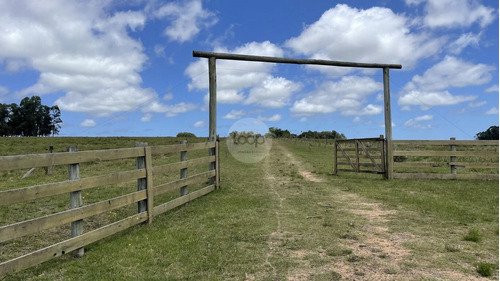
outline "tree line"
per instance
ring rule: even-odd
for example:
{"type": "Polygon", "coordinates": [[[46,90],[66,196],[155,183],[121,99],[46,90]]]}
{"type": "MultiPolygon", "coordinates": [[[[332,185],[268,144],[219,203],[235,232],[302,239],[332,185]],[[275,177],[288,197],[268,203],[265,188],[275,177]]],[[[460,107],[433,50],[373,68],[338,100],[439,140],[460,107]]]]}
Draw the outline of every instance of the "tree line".
{"type": "Polygon", "coordinates": [[[336,139],[341,140],[346,139],[345,135],[334,130],[330,131],[321,131],[321,132],[309,130],[305,132],[301,132],[301,134],[292,134],[289,130],[285,129],[285,130],[279,128],[273,127],[269,127],[269,131],[266,135],[266,137],[281,138],[297,138],[320,139],[336,139]]]}
{"type": "Polygon", "coordinates": [[[0,136],[53,136],[59,134],[62,122],[60,108],[56,105],[50,107],[42,104],[41,98],[38,96],[34,96],[30,98],[26,97],[22,99],[19,105],[15,103],[7,104],[0,103],[0,136]]]}

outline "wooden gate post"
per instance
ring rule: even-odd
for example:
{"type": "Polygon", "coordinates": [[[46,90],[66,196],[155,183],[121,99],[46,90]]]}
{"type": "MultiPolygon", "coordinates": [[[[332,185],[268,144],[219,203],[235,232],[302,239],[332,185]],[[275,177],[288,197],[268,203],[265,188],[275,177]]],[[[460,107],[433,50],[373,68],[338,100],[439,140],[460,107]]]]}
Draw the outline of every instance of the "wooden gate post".
{"type": "Polygon", "coordinates": [[[392,132],[392,126],[391,109],[390,88],[390,84],[389,67],[383,67],[383,76],[384,98],[384,105],[385,127],[386,143],[387,147],[386,152],[387,157],[386,158],[386,163],[387,179],[393,179],[393,155],[392,132]]]}
{"type": "Polygon", "coordinates": [[[337,139],[335,139],[334,144],[334,175],[338,175],[338,151],[337,153],[338,147],[338,143],[337,139]]]}
{"type": "MultiPolygon", "coordinates": [[[[77,190],[79,191],[70,192],[70,209],[78,208],[83,205],[81,190],[77,190]]],[[[71,222],[71,237],[79,236],[83,234],[83,220],[82,219],[75,221],[71,222]]],[[[69,180],[76,180],[80,179],[79,166],[79,162],[74,164],[69,164],[68,166],[69,180]]],[[[84,249],[83,247],[74,251],[75,257],[82,257],[84,254],[84,249]]],[[[67,147],[67,152],[77,152],[78,148],[75,146],[67,147]]]]}
{"type": "MultiPolygon", "coordinates": [[[[136,169],[145,169],[146,167],[146,157],[144,156],[140,156],[136,158],[136,169]]],[[[147,177],[145,178],[141,178],[137,179],[137,191],[139,191],[143,190],[147,188],[147,177]]],[[[147,200],[148,199],[137,202],[137,212],[140,213],[147,211],[147,200]]],[[[148,144],[145,142],[136,142],[134,147],[146,147],[148,144]]]]}
{"type": "MultiPolygon", "coordinates": [[[[456,156],[450,156],[450,170],[451,174],[456,174],[456,166],[451,163],[457,162],[456,161],[456,156]]],[[[456,151],[456,145],[450,145],[450,151],[456,151]]],[[[453,141],[457,139],[455,137],[452,137],[449,139],[453,141]]]]}
{"type": "MultiPolygon", "coordinates": [[[[216,108],[217,102],[217,96],[216,91],[217,93],[216,78],[216,58],[211,56],[208,60],[209,64],[209,142],[216,142],[217,130],[217,106],[216,108]]],[[[209,156],[215,156],[216,154],[215,147],[209,149],[209,156]]],[[[209,165],[209,171],[215,170],[215,162],[211,162],[209,165]]],[[[215,177],[211,177],[209,181],[210,184],[215,184],[215,177]]]]}
{"type": "MultiPolygon", "coordinates": [[[[188,170],[187,168],[184,168],[180,169],[180,179],[182,179],[187,178],[188,174],[188,170]]],[[[188,194],[188,187],[187,185],[180,187],[180,196],[184,196],[188,194]]],[[[187,161],[187,151],[181,151],[180,154],[180,161],[182,162],[187,161]]],[[[187,144],[187,140],[183,140],[182,139],[181,144],[187,144]]]]}

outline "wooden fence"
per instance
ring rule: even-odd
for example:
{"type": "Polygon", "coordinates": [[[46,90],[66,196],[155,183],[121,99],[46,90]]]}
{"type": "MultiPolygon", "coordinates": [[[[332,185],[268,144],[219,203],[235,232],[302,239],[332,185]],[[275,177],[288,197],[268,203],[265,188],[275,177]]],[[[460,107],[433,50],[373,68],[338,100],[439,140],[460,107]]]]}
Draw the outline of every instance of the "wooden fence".
{"type": "Polygon", "coordinates": [[[339,171],[349,172],[366,173],[385,174],[385,142],[383,136],[379,138],[349,139],[350,140],[335,140],[335,145],[334,156],[335,160],[334,165],[334,174],[338,174],[339,171]]]}
{"type": "Polygon", "coordinates": [[[76,152],[75,149],[68,149],[69,152],[11,156],[0,157],[0,171],[8,171],[41,167],[51,167],[59,165],[68,165],[69,180],[14,189],[0,192],[0,206],[8,206],[13,204],[31,201],[46,197],[69,193],[71,202],[68,210],[0,227],[0,243],[66,224],[71,224],[71,238],[13,259],[0,263],[0,279],[7,274],[33,266],[73,251],[77,255],[82,255],[84,246],[143,222],[151,223],[154,217],[206,194],[219,187],[220,182],[219,155],[219,141],[215,142],[148,147],[147,145],[133,148],[87,151],[76,152]],[[92,177],[80,178],[79,171],[80,163],[135,158],[137,169],[92,177]],[[116,185],[137,180],[137,191],[128,194],[83,206],[81,191],[106,185],[116,185]],[[83,233],[83,219],[120,208],[131,204],[137,204],[138,210],[136,214],[88,232],[83,233]],[[180,153],[181,162],[153,166],[152,155],[180,153]],[[155,186],[153,182],[153,176],[180,171],[180,179],[155,186]],[[154,197],[174,190],[180,190],[180,197],[156,206],[153,205],[154,197]],[[187,151],[207,149],[215,155],[187,160],[187,151]],[[201,164],[207,164],[208,171],[187,177],[187,169],[201,164]],[[187,193],[187,185],[210,184],[191,193],[187,193]]]}
{"type": "Polygon", "coordinates": [[[393,140],[393,154],[394,158],[392,178],[401,179],[499,179],[498,171],[499,165],[498,160],[499,158],[498,141],[474,141],[456,140],[452,138],[449,140],[393,140]]]}

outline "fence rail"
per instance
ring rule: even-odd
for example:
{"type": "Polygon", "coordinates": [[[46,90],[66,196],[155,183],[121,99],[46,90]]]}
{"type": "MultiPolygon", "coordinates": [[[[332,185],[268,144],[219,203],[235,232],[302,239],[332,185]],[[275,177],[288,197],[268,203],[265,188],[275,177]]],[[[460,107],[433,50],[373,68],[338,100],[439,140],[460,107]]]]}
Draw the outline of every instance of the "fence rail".
{"type": "Polygon", "coordinates": [[[335,140],[335,145],[334,156],[335,160],[334,167],[334,174],[338,174],[339,171],[347,172],[366,173],[385,174],[385,143],[382,135],[378,138],[349,139],[347,140],[335,140]]]}
{"type": "Polygon", "coordinates": [[[398,179],[498,179],[499,141],[463,141],[452,138],[449,140],[398,140],[393,141],[394,170],[393,174],[393,178],[398,179]],[[466,173],[457,173],[458,169],[465,169],[466,173]],[[482,170],[482,172],[472,171],[466,169],[482,170]],[[484,172],[488,169],[493,170],[489,173],[484,172]],[[450,168],[447,174],[445,168],[450,168]]]}
{"type": "Polygon", "coordinates": [[[0,263],[0,279],[7,274],[33,266],[78,249],[83,255],[83,247],[89,244],[133,226],[145,222],[151,223],[154,217],[209,193],[219,187],[220,179],[219,162],[219,141],[213,142],[148,147],[150,146],[120,149],[8,156],[0,157],[0,171],[8,171],[41,167],[52,167],[58,165],[68,165],[70,172],[70,180],[19,188],[0,192],[0,206],[4,206],[36,200],[43,198],[67,193],[71,193],[72,203],[76,199],[76,207],[52,214],[6,225],[0,227],[0,243],[2,243],[51,228],[71,223],[74,237],[13,259],[0,263]],[[79,179],[79,163],[126,159],[127,158],[136,158],[137,170],[125,171],[79,179]],[[133,181],[137,179],[137,191],[91,204],[82,206],[80,191],[107,185],[114,185],[133,181]],[[120,208],[133,204],[138,204],[138,213],[83,234],[83,229],[75,230],[83,219],[120,208]],[[153,166],[152,155],[159,155],[169,153],[181,153],[181,161],[165,165],[153,166]],[[153,186],[153,177],[176,171],[181,171],[181,179],[153,186]],[[175,190],[181,190],[179,197],[157,206],[153,205],[154,197],[175,190]],[[215,155],[187,160],[187,151],[202,149],[215,150],[215,155]],[[204,164],[208,164],[209,171],[187,177],[187,169],[204,164]],[[187,186],[204,183],[209,185],[189,193],[187,186]]]}

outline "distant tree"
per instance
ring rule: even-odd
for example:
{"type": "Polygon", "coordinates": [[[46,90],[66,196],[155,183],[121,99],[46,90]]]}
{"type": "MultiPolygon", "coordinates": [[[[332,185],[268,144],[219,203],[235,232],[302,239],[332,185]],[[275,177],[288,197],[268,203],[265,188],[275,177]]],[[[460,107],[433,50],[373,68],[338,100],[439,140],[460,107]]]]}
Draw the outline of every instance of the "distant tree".
{"type": "Polygon", "coordinates": [[[0,135],[5,136],[47,136],[59,134],[60,124],[62,122],[60,110],[57,105],[50,107],[42,104],[41,98],[37,96],[34,96],[30,98],[27,97],[21,100],[19,105],[13,103],[9,105],[7,104],[0,104],[0,135]]]}
{"type": "Polygon", "coordinates": [[[476,139],[479,140],[499,140],[499,126],[490,126],[486,131],[477,133],[476,135],[476,139]]]}
{"type": "Polygon", "coordinates": [[[195,138],[196,136],[195,134],[188,132],[181,132],[177,134],[177,137],[180,138],[195,138]]]}

